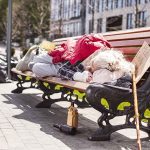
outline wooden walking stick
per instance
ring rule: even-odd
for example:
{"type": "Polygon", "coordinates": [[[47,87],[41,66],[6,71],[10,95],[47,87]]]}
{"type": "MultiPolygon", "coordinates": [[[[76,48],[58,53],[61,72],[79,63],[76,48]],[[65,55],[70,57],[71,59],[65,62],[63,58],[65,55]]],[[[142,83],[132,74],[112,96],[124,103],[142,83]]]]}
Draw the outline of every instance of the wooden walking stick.
{"type": "Polygon", "coordinates": [[[136,127],[137,137],[138,149],[141,150],[142,149],[141,146],[140,134],[139,121],[138,105],[137,94],[136,83],[135,72],[134,70],[132,74],[133,85],[133,89],[134,103],[134,109],[135,113],[136,127]]]}

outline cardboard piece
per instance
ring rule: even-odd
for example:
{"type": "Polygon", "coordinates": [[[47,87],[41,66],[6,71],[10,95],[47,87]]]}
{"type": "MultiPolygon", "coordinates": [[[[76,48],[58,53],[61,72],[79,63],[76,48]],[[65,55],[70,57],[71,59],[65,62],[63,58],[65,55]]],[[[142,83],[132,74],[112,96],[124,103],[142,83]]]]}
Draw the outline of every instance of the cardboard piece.
{"type": "Polygon", "coordinates": [[[147,42],[144,42],[142,46],[137,53],[132,61],[132,62],[135,66],[136,84],[138,81],[139,83],[139,81],[142,77],[146,71],[147,71],[150,66],[150,47],[147,42]]]}

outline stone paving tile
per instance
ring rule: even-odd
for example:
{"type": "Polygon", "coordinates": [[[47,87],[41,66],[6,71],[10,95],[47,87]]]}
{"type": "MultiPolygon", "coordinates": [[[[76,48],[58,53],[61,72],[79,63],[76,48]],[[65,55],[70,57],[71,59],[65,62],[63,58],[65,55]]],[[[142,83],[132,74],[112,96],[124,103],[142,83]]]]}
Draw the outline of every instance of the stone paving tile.
{"type": "Polygon", "coordinates": [[[25,146],[27,150],[43,150],[42,146],[40,144],[36,143],[26,143],[25,146]]]}
{"type": "Polygon", "coordinates": [[[71,150],[71,148],[67,147],[58,147],[60,146],[57,147],[53,145],[45,145],[43,146],[44,150],[71,150]]]}
{"type": "MultiPolygon", "coordinates": [[[[119,132],[115,132],[112,136],[111,141],[101,142],[103,141],[95,142],[91,142],[86,139],[93,131],[97,129],[98,126],[96,122],[101,113],[91,108],[82,109],[78,109],[79,113],[79,126],[77,135],[73,136],[66,135],[62,133],[57,129],[53,128],[53,123],[66,123],[67,116],[67,109],[70,103],[66,102],[60,102],[56,104],[52,105],[51,109],[38,109],[34,107],[41,99],[41,93],[37,95],[39,90],[33,94],[27,94],[33,91],[31,90],[26,90],[21,94],[11,94],[11,90],[15,88],[15,83],[6,84],[0,85],[0,131],[0,150],[61,150],[131,150],[136,150],[137,148],[136,140],[134,140],[136,134],[132,132],[127,130],[119,132]]],[[[150,145],[150,141],[142,141],[143,150],[149,150],[150,145]]],[[[120,120],[124,121],[124,118],[120,117],[113,121],[114,124],[119,122],[120,120]]],[[[54,97],[58,96],[60,95],[54,95],[54,97]]]]}
{"type": "Polygon", "coordinates": [[[12,129],[14,127],[8,122],[6,123],[0,123],[0,129],[12,129]]]}
{"type": "Polygon", "coordinates": [[[26,146],[22,143],[17,142],[13,141],[15,142],[8,143],[8,149],[10,150],[15,149],[19,149],[20,147],[20,150],[23,150],[21,149],[25,147],[26,146]]]}
{"type": "MultiPolygon", "coordinates": [[[[29,138],[27,139],[22,139],[22,142],[25,144],[36,144],[34,145],[38,144],[36,145],[40,144],[39,141],[34,138],[32,139],[33,138],[29,138]]],[[[42,142],[42,144],[43,144],[43,143],[42,142]]]]}
{"type": "Polygon", "coordinates": [[[1,130],[1,127],[0,129],[0,137],[3,137],[4,136],[1,130]]]}
{"type": "Polygon", "coordinates": [[[7,123],[8,123],[8,120],[5,118],[0,118],[0,124],[7,123]]]}
{"type": "Polygon", "coordinates": [[[0,150],[7,149],[8,149],[8,145],[5,137],[3,136],[1,137],[0,138],[0,150]]]}

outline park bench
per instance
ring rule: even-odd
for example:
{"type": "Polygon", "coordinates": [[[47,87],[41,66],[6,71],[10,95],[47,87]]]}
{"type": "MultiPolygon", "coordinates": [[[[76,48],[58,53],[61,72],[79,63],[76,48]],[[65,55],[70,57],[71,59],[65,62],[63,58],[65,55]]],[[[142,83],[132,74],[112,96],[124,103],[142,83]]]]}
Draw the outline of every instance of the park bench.
{"type": "MultiPolygon", "coordinates": [[[[105,85],[102,85],[97,84],[93,85],[86,83],[74,81],[70,81],[62,80],[56,77],[48,77],[37,79],[31,71],[27,71],[23,72],[19,71],[12,67],[13,76],[17,79],[17,88],[11,92],[16,93],[22,93],[23,90],[30,88],[37,88],[43,91],[43,96],[42,94],[43,101],[39,103],[36,107],[41,108],[50,108],[53,103],[60,101],[74,101],[79,107],[83,107],[87,105],[87,101],[94,108],[102,113],[102,114],[98,120],[98,124],[100,127],[93,135],[89,137],[89,140],[109,140],[111,133],[121,129],[128,128],[135,128],[135,124],[129,119],[134,116],[133,108],[133,104],[132,89],[127,89],[116,87],[110,86],[100,87],[105,85]],[[122,115],[126,115],[126,122],[120,125],[111,125],[109,121],[117,116],[121,116],[122,115]],[[101,89],[108,95],[107,88],[111,96],[114,96],[116,92],[120,93],[122,99],[116,96],[112,100],[112,101],[100,96],[103,93],[101,89]],[[60,98],[56,99],[52,99],[51,96],[55,93],[61,93],[60,98]],[[29,83],[29,86],[24,85],[25,83],[29,83]],[[128,100],[124,99],[124,94],[128,100]]],[[[131,61],[145,40],[150,45],[150,27],[145,28],[133,29],[129,30],[104,33],[103,36],[109,41],[113,48],[115,48],[123,52],[126,58],[131,61]]],[[[140,113],[141,113],[140,126],[142,130],[150,134],[150,114],[149,110],[150,106],[150,100],[149,102],[150,94],[142,94],[144,95],[139,94],[142,89],[146,91],[149,87],[150,81],[150,76],[148,77],[149,72],[147,71],[143,77],[149,78],[147,80],[141,79],[138,83],[138,95],[145,98],[143,102],[139,103],[140,113]],[[142,121],[145,121],[146,126],[142,124],[142,121]],[[145,117],[149,113],[149,118],[145,117]]],[[[66,41],[68,38],[55,39],[54,42],[58,45],[66,41]]],[[[76,37],[72,37],[76,40],[81,37],[80,36],[76,37]]]]}

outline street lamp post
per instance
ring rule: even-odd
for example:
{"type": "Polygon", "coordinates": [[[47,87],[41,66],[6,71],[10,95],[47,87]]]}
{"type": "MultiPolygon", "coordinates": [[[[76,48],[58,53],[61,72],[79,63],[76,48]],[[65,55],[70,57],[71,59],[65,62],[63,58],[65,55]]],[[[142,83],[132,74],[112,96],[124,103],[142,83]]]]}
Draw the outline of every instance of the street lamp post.
{"type": "Polygon", "coordinates": [[[10,75],[11,67],[11,45],[12,31],[12,0],[8,0],[8,7],[7,22],[7,52],[6,50],[7,54],[7,69],[8,79],[11,79],[11,73],[10,75]]]}

